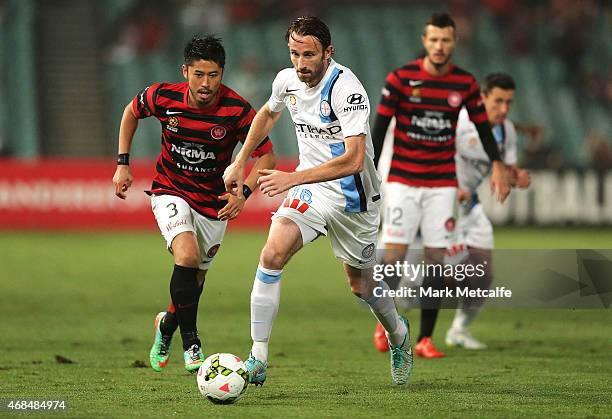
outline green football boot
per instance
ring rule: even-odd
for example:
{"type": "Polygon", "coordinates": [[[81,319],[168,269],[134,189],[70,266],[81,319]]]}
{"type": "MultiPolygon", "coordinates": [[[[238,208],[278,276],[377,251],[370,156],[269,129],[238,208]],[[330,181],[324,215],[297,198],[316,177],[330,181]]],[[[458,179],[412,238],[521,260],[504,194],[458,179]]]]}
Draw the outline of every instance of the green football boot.
{"type": "Polygon", "coordinates": [[[188,372],[192,373],[196,373],[205,360],[201,347],[196,344],[194,344],[184,352],[184,356],[185,368],[188,372]]]}
{"type": "Polygon", "coordinates": [[[172,337],[165,337],[161,334],[160,325],[166,314],[166,312],[159,312],[155,319],[155,339],[150,352],[150,365],[154,371],[159,372],[166,366],[170,355],[170,346],[172,337]]]}
{"type": "Polygon", "coordinates": [[[408,320],[404,317],[400,316],[401,319],[407,327],[407,332],[404,341],[401,345],[395,346],[389,343],[390,353],[391,375],[394,383],[401,386],[407,382],[412,372],[413,366],[413,354],[410,339],[410,328],[408,320]]]}

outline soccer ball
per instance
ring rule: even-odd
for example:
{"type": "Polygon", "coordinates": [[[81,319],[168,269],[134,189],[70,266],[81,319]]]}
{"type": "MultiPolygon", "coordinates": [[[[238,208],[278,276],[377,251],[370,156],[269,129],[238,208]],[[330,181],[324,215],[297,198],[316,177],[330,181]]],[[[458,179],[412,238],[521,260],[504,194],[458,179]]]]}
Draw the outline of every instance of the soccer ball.
{"type": "Polygon", "coordinates": [[[246,393],[248,384],[248,374],[245,366],[239,357],[228,353],[216,353],[207,358],[198,370],[197,379],[198,388],[202,395],[215,404],[228,404],[235,403],[246,393]]]}

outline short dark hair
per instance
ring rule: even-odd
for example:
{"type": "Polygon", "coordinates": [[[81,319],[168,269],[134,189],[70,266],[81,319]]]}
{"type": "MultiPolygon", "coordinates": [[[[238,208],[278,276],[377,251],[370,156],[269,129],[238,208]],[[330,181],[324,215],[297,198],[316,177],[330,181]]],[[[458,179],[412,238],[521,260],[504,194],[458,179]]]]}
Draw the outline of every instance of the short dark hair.
{"type": "Polygon", "coordinates": [[[225,65],[225,51],[220,38],[218,38],[213,35],[208,35],[203,38],[198,35],[194,35],[192,39],[186,44],[184,51],[184,61],[187,66],[191,65],[195,61],[202,60],[216,62],[222,69],[225,65]]]}
{"type": "Polygon", "coordinates": [[[485,95],[489,93],[492,89],[496,87],[505,90],[515,90],[516,85],[514,80],[509,74],[505,73],[497,72],[499,73],[492,73],[486,76],[484,85],[482,90],[485,95]]]}
{"type": "Polygon", "coordinates": [[[304,17],[299,17],[292,21],[292,22],[288,28],[285,37],[285,38],[288,43],[292,32],[302,36],[313,36],[319,40],[324,50],[331,44],[331,35],[328,27],[320,18],[313,16],[302,16],[304,17]]]}
{"type": "Polygon", "coordinates": [[[424,34],[426,33],[425,28],[430,25],[440,28],[451,27],[456,30],[455,22],[448,13],[433,13],[426,22],[423,32],[424,34]]]}

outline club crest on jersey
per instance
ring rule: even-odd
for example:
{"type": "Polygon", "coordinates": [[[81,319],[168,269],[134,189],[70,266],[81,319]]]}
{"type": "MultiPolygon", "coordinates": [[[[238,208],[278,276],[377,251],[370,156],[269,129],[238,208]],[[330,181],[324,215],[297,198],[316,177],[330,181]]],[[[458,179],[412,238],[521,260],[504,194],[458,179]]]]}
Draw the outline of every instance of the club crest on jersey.
{"type": "Polygon", "coordinates": [[[478,143],[478,139],[475,137],[470,137],[468,141],[468,145],[471,147],[475,147],[478,143]]]}
{"type": "Polygon", "coordinates": [[[324,100],[322,100],[320,104],[320,112],[322,116],[326,117],[330,116],[331,112],[331,107],[328,101],[324,100]]]}
{"type": "Polygon", "coordinates": [[[455,91],[451,91],[448,96],[447,99],[448,104],[453,107],[458,107],[461,105],[462,101],[462,97],[460,93],[455,91]]]}
{"type": "Polygon", "coordinates": [[[173,132],[178,132],[178,128],[177,127],[179,123],[179,121],[178,117],[174,116],[172,116],[168,118],[167,127],[167,129],[173,132]]]}
{"type": "Polygon", "coordinates": [[[218,126],[213,127],[210,132],[211,133],[211,137],[216,140],[220,140],[225,137],[225,136],[227,132],[226,128],[220,125],[216,125],[218,126]]]}

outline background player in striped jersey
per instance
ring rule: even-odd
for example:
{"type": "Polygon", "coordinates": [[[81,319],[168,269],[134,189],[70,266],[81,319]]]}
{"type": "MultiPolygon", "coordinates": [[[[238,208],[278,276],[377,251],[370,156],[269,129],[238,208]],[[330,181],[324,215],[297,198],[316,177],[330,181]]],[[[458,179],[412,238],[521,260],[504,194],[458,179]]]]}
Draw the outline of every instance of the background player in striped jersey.
{"type": "MultiPolygon", "coordinates": [[[[493,249],[493,228],[478,199],[477,189],[490,170],[490,161],[481,144],[478,131],[469,117],[466,109],[462,109],[459,115],[456,143],[457,151],[455,158],[459,185],[458,198],[460,205],[457,227],[459,243],[467,246],[469,258],[468,263],[486,265],[486,275],[476,283],[469,284],[473,288],[488,289],[492,280],[491,250],[493,249]]],[[[530,183],[530,176],[528,170],[517,167],[517,134],[513,123],[507,118],[514,100],[515,82],[509,74],[495,73],[486,77],[482,94],[483,101],[494,136],[504,163],[511,167],[511,185],[526,189],[530,183]]],[[[484,299],[463,299],[461,307],[457,309],[453,322],[446,335],[446,344],[452,346],[459,346],[469,349],[483,349],[487,346],[475,339],[467,328],[479,313],[484,299]]]]}
{"type": "MultiPolygon", "coordinates": [[[[499,152],[488,125],[486,113],[481,101],[479,85],[471,74],[453,64],[451,58],[456,44],[455,25],[450,15],[435,13],[426,22],[422,39],[426,54],[424,58],[412,61],[390,73],[387,77],[376,119],[373,135],[376,158],[378,162],[387,128],[392,117],[396,117],[393,153],[386,192],[382,239],[385,246],[384,263],[393,263],[403,260],[420,227],[425,251],[425,262],[430,265],[442,264],[449,237],[455,226],[455,216],[457,181],[455,170],[455,132],[459,110],[465,106],[480,135],[483,146],[492,163],[491,188],[501,202],[509,192],[507,169],[500,160],[499,152]]],[[[421,302],[421,330],[415,350],[416,355],[430,358],[444,356],[435,347],[431,341],[440,302],[440,298],[423,298],[421,302]]],[[[443,288],[444,277],[426,276],[422,287],[443,288]]],[[[379,350],[385,350],[384,335],[378,325],[374,339],[379,350]]],[[[388,279],[391,288],[396,288],[399,281],[397,277],[388,279]]]]}
{"type": "Polygon", "coordinates": [[[170,352],[171,337],[179,325],[183,343],[185,367],[189,372],[196,372],[204,359],[196,325],[198,304],[207,271],[221,244],[227,223],[239,214],[258,179],[257,170],[274,168],[275,160],[271,143],[267,137],[250,155],[259,158],[244,184],[244,190],[240,197],[225,193],[222,174],[231,161],[232,153],[238,142],[243,142],[256,113],[247,101],[222,83],[225,61],[225,52],[220,40],[212,36],[203,38],[195,37],[185,46],[182,73],[187,82],[177,83],[156,83],[142,90],[125,108],[120,126],[118,164],[113,180],[116,195],[124,200],[133,180],[129,167],[129,155],[131,144],[139,119],[154,116],[160,121],[162,129],[162,148],[156,164],[156,173],[150,191],[152,208],[162,234],[174,259],[174,268],[170,282],[171,303],[168,311],[157,314],[155,325],[155,340],[150,353],[151,367],[158,372],[166,365],[170,352]]]}
{"type": "Polygon", "coordinates": [[[240,195],[244,164],[249,153],[265,138],[279,118],[284,107],[288,108],[294,123],[299,147],[299,165],[293,173],[265,169],[259,181],[262,192],[273,196],[289,190],[287,197],[274,216],[267,241],[261,253],[251,296],[251,333],[253,344],[246,366],[252,383],[262,385],[266,378],[269,339],[280,300],[280,282],[283,269],[293,254],[320,235],[329,235],[334,253],[342,261],[352,292],[365,301],[388,332],[391,352],[391,373],[395,384],[405,384],[412,370],[412,355],[408,322],[399,316],[391,298],[380,295],[387,286],[383,281],[379,298],[374,295],[375,284],[372,278],[372,268],[375,263],[375,244],[380,218],[380,179],[374,166],[369,124],[369,101],[363,86],[351,70],[334,61],[330,33],[326,24],[316,17],[302,17],[293,21],[286,33],[293,68],[284,69],[275,77],[270,98],[257,114],[244,146],[224,175],[226,189],[240,195]]]}

